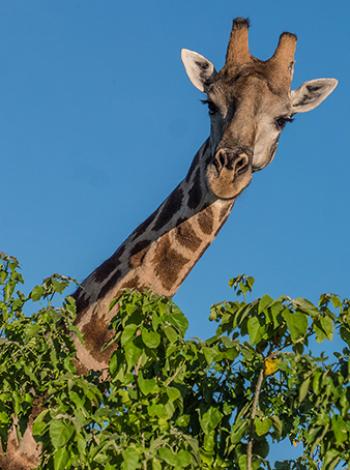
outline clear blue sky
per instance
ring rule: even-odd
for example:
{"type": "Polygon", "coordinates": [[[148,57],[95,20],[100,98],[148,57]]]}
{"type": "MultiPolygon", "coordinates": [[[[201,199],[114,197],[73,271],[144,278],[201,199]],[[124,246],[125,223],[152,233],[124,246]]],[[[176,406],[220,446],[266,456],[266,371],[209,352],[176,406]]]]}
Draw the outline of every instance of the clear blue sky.
{"type": "Polygon", "coordinates": [[[271,55],[283,30],[298,34],[294,88],[310,78],[335,77],[341,82],[333,95],[316,110],[297,117],[294,123],[286,128],[275,160],[268,168],[254,176],[254,181],[238,201],[230,218],[216,240],[186,280],[176,297],[177,302],[190,318],[190,335],[207,336],[213,331],[207,320],[210,304],[229,297],[228,279],[239,272],[256,276],[256,293],[303,295],[315,300],[320,292],[334,291],[344,296],[349,295],[350,249],[349,243],[350,161],[348,148],[349,126],[348,122],[350,65],[349,44],[350,2],[286,2],[241,0],[141,1],[130,2],[77,0],[56,2],[18,0],[0,3],[0,130],[1,180],[0,249],[20,258],[28,288],[53,272],[68,274],[81,280],[113,251],[123,240],[168,194],[184,175],[196,150],[209,133],[207,110],[199,102],[201,95],[187,80],[180,59],[180,47],[196,50],[211,59],[218,68],[222,66],[232,19],[237,16],[249,16],[251,20],[250,43],[253,54],[263,59],[271,55]]]}

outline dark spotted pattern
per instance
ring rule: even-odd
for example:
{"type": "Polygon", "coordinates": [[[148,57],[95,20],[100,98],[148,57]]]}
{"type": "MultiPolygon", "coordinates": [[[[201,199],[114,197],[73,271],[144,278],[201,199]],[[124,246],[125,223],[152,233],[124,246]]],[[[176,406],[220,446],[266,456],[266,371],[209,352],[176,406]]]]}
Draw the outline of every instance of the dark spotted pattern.
{"type": "Polygon", "coordinates": [[[180,210],[183,199],[183,191],[178,186],[170,195],[166,201],[159,214],[155,224],[153,230],[157,231],[166,225],[171,219],[174,214],[180,210]]]}
{"type": "Polygon", "coordinates": [[[141,284],[140,286],[140,281],[139,276],[135,276],[135,277],[121,284],[120,289],[136,289],[141,290],[142,288],[141,284]]]}
{"type": "Polygon", "coordinates": [[[205,153],[206,148],[208,144],[208,139],[202,153],[200,149],[196,154],[192,162],[186,177],[186,182],[189,182],[191,178],[193,173],[198,166],[200,161],[200,157],[205,153]]]}
{"type": "Polygon", "coordinates": [[[143,240],[135,244],[130,253],[130,255],[129,264],[130,268],[135,268],[139,266],[142,262],[148,250],[149,245],[151,244],[151,240],[143,240]]]}
{"type": "Polygon", "coordinates": [[[120,258],[125,250],[125,246],[123,243],[111,257],[104,262],[95,270],[94,274],[94,278],[97,283],[102,282],[105,280],[118,265],[120,261],[120,258]]]}
{"type": "Polygon", "coordinates": [[[179,278],[179,273],[185,264],[187,264],[190,260],[186,258],[171,247],[171,243],[168,235],[161,237],[158,243],[155,254],[152,261],[154,265],[155,274],[156,274],[164,288],[171,292],[177,289],[179,278]]]}
{"type": "Polygon", "coordinates": [[[198,237],[193,229],[190,221],[185,221],[176,227],[175,232],[175,236],[178,243],[184,246],[192,251],[196,251],[201,244],[201,239],[198,237]]]}
{"type": "Polygon", "coordinates": [[[107,282],[102,288],[98,295],[98,299],[100,299],[104,297],[117,283],[120,279],[121,275],[121,271],[119,270],[117,270],[111,277],[107,282]]]}
{"type": "Polygon", "coordinates": [[[75,298],[76,302],[76,308],[77,312],[81,312],[86,309],[89,305],[89,296],[87,293],[85,294],[82,288],[78,288],[74,294],[72,296],[75,298]]]}
{"type": "Polygon", "coordinates": [[[199,205],[202,199],[202,194],[200,178],[200,170],[199,167],[196,171],[192,187],[189,192],[189,194],[188,205],[190,209],[196,209],[199,205]]]}
{"type": "Polygon", "coordinates": [[[156,210],[143,222],[135,229],[131,236],[132,239],[134,240],[140,236],[140,235],[144,234],[153,221],[156,216],[158,211],[156,210]]]}
{"type": "Polygon", "coordinates": [[[231,206],[227,207],[223,207],[220,212],[219,217],[219,221],[222,223],[224,223],[229,215],[232,209],[233,205],[233,203],[231,206]]]}
{"type": "Polygon", "coordinates": [[[108,329],[108,323],[104,321],[95,314],[92,317],[89,323],[88,323],[82,327],[82,331],[85,341],[84,345],[92,356],[99,361],[108,361],[109,358],[112,351],[111,347],[103,351],[101,349],[105,343],[109,341],[113,335],[113,331],[110,329],[108,329]]]}
{"type": "Polygon", "coordinates": [[[203,233],[208,235],[212,233],[213,229],[213,221],[214,223],[212,207],[208,206],[199,213],[198,218],[198,222],[201,229],[203,233]]]}

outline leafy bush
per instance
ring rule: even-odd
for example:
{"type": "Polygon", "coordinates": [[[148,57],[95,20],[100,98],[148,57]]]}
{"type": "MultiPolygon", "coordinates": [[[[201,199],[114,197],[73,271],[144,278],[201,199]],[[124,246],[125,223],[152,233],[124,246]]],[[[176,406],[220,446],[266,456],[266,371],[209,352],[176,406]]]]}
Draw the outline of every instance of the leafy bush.
{"type": "Polygon", "coordinates": [[[292,299],[286,296],[273,299],[266,295],[250,302],[244,298],[253,286],[253,278],[241,276],[229,281],[237,297],[233,300],[214,305],[209,318],[217,323],[216,335],[206,340],[185,338],[188,320],[171,300],[148,293],[128,291],[112,303],[115,314],[111,327],[116,331],[113,340],[116,348],[109,362],[108,379],[95,372],[79,377],[74,361],[75,353],[73,342],[75,311],[74,300],[68,295],[59,309],[52,304],[54,293],[61,293],[70,283],[70,278],[54,275],[25,295],[18,290],[18,284],[23,282],[16,259],[2,254],[0,262],[0,280],[2,291],[0,302],[0,437],[4,450],[13,420],[18,421],[18,432],[23,434],[29,420],[34,418],[33,435],[42,445],[41,469],[153,469],[243,469],[273,468],[268,461],[272,445],[287,438],[300,448],[300,457],[294,461],[276,462],[275,469],[330,469],[350,463],[349,377],[350,303],[334,295],[322,295],[317,306],[302,298],[292,299]],[[332,340],[335,333],[344,344],[344,348],[330,359],[324,354],[315,357],[310,349],[310,341],[332,340]],[[39,302],[46,305],[30,317],[24,313],[28,302],[39,302]]]}

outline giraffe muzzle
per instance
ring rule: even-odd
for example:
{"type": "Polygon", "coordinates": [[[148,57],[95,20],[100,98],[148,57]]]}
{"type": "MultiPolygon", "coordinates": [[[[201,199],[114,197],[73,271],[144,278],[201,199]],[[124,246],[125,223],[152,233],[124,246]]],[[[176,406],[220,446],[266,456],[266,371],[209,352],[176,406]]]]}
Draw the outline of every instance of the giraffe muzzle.
{"type": "Polygon", "coordinates": [[[251,166],[251,157],[252,153],[251,150],[238,148],[239,149],[220,148],[216,153],[213,160],[213,165],[215,166],[217,173],[218,177],[223,170],[232,172],[233,176],[235,177],[243,174],[249,170],[251,166]]]}

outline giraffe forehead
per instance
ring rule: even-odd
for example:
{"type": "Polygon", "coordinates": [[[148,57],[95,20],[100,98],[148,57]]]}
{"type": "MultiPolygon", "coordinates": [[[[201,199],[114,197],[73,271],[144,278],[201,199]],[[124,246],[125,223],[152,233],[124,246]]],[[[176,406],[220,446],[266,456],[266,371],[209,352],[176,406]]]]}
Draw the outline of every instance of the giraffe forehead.
{"type": "Polygon", "coordinates": [[[224,68],[216,75],[211,80],[206,86],[205,90],[209,98],[216,103],[228,106],[233,103],[235,106],[251,104],[257,107],[257,102],[262,104],[267,102],[271,104],[289,106],[290,104],[290,87],[288,83],[276,81],[276,71],[272,65],[255,59],[253,62],[248,64],[228,70],[224,68]]]}

